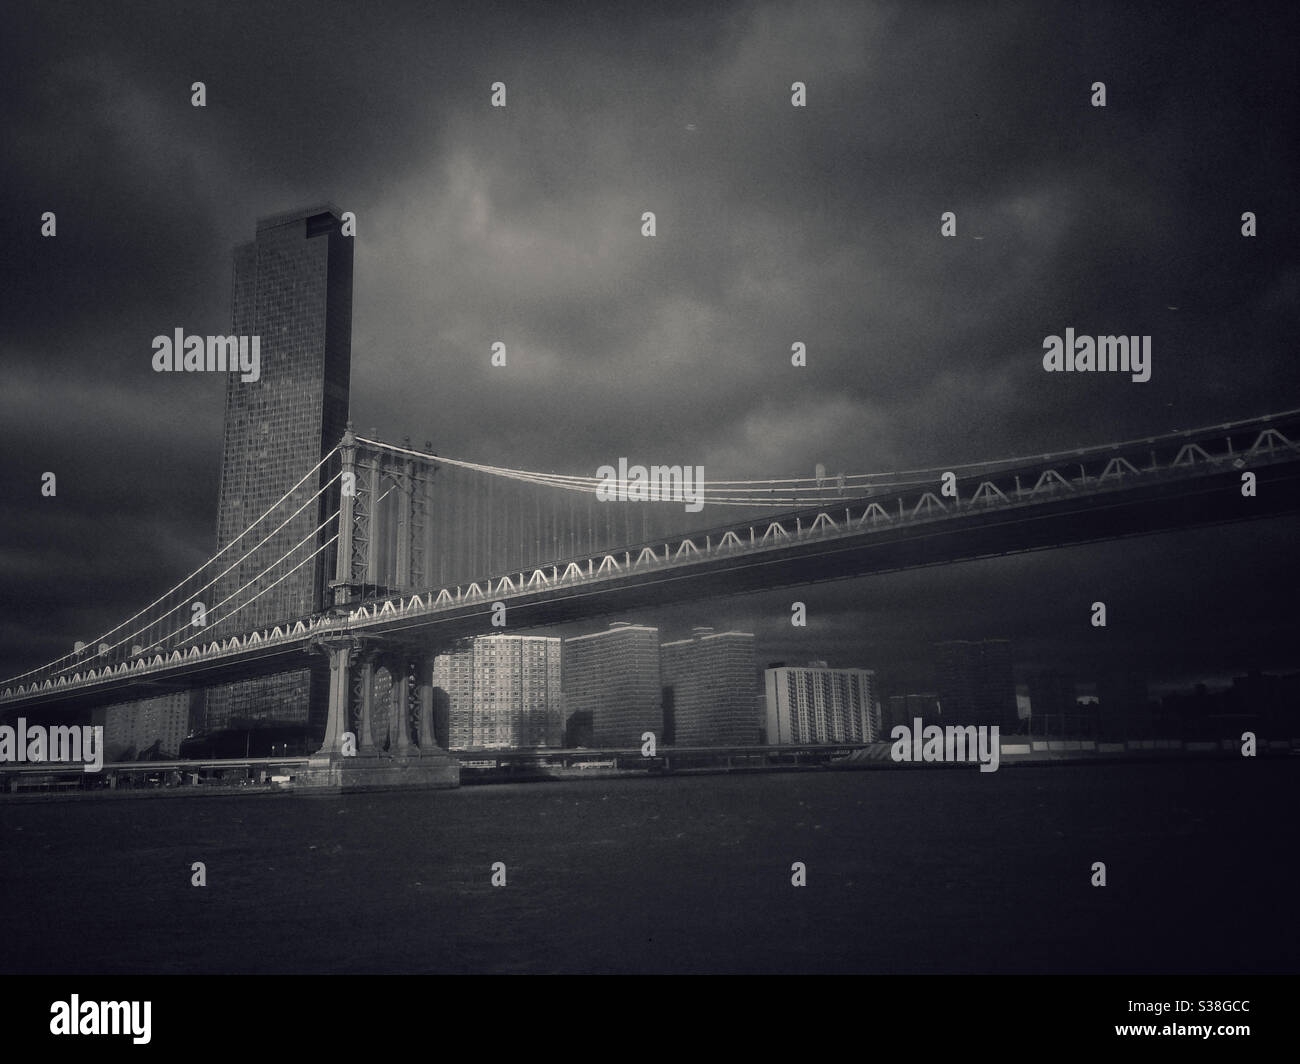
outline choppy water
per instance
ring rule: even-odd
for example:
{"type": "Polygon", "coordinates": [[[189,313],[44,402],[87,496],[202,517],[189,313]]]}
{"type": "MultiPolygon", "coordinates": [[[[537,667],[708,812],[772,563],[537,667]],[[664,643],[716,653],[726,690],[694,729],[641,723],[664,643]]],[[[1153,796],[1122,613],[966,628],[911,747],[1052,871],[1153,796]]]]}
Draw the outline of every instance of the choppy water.
{"type": "Polygon", "coordinates": [[[971,972],[975,971],[1234,972],[1297,970],[1295,815],[1300,764],[1264,762],[1006,768],[996,773],[932,770],[744,775],[523,784],[329,798],[243,797],[0,805],[0,968],[9,972],[971,972]],[[1106,862],[1108,886],[1090,886],[1092,862],[1106,862]],[[190,886],[193,861],[206,863],[207,887],[190,886]],[[491,864],[505,862],[507,886],[491,887],[491,864]],[[790,885],[795,860],[807,866],[807,887],[790,885]]]}

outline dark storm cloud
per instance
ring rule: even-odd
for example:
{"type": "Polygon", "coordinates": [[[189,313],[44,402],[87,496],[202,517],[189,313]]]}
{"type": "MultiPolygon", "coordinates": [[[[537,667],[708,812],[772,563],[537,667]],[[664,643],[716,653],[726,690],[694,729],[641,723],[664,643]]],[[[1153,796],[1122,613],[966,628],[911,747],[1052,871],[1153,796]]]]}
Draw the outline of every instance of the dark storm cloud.
{"type": "MultiPolygon", "coordinates": [[[[456,457],[587,475],[618,456],[705,464],[709,477],[809,475],[815,463],[856,471],[955,463],[1143,435],[1297,405],[1296,335],[1300,269],[1296,260],[1293,17],[1285,5],[1196,10],[1180,5],[649,5],[604,13],[588,5],[232,4],[39,5],[15,18],[4,40],[4,299],[0,306],[8,513],[0,579],[15,602],[3,654],[17,669],[60,649],[141,605],[211,551],[220,442],[220,382],[149,371],[150,337],[176,327],[219,333],[229,325],[230,252],[262,215],[327,198],[358,214],[351,407],[358,427],[425,441],[456,457]],[[1043,374],[1041,339],[1063,329],[1153,335],[1152,381],[1043,374]],[[36,494],[44,469],[61,475],[57,501],[36,494]],[[41,211],[58,211],[59,237],[39,238],[41,211]],[[508,343],[508,369],[487,365],[492,341],[508,343]],[[1260,216],[1258,238],[1238,235],[1243,209],[1260,216]],[[509,107],[488,107],[491,82],[507,83],[509,107]],[[958,237],[938,236],[942,211],[957,212],[958,237]],[[793,80],[808,83],[808,108],[789,106],[793,80]],[[808,343],[809,366],[789,366],[792,341],[808,343]],[[1107,83],[1108,107],[1087,105],[1095,80],[1107,83]],[[190,107],[190,84],[205,81],[209,106],[190,107]],[[645,210],[657,213],[658,236],[639,235],[645,210]],[[157,546],[139,550],[132,529],[148,528],[157,546]]],[[[900,577],[924,611],[952,596],[947,635],[1012,634],[1005,614],[982,607],[978,579],[962,568],[900,577]]],[[[916,657],[934,622],[851,631],[864,583],[817,591],[843,623],[834,645],[916,657]]],[[[995,563],[1010,584],[1049,571],[1097,587],[1113,554],[1100,549],[995,563]]],[[[1287,564],[1274,534],[1250,532],[1264,547],[1230,563],[1255,581],[1287,564]]],[[[1064,629],[1061,596],[1033,610],[1026,632],[1064,629]]]]}

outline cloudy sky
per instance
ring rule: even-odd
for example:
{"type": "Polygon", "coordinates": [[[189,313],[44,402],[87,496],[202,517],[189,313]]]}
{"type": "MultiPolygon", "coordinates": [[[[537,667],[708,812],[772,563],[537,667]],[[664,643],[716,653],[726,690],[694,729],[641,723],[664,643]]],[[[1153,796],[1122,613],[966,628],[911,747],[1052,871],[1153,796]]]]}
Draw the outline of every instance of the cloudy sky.
{"type": "MultiPolygon", "coordinates": [[[[252,237],[257,217],[327,199],[356,214],[352,408],[357,427],[425,441],[452,457],[584,475],[622,455],[704,465],[710,478],[810,475],[815,464],[856,472],[978,461],[1155,433],[1299,407],[1295,5],[879,3],[527,4],[169,2],[23,5],[9,16],[0,47],[4,84],[0,432],[7,461],[0,531],[0,674],[35,666],[116,623],[213,553],[224,383],[215,375],[152,373],[152,336],[229,331],[231,247],[252,237]],[[1042,339],[1069,326],[1081,333],[1151,334],[1152,380],[1043,373],[1042,339]],[[508,343],[509,367],[489,366],[490,343],[508,343]],[[58,473],[57,498],[39,496],[45,470],[58,473]],[[39,236],[45,210],[57,212],[57,237],[39,236]],[[793,341],[807,343],[808,366],[790,366],[793,341]],[[807,84],[807,107],[791,107],[791,82],[807,84]],[[1241,236],[1242,211],[1257,214],[1258,236],[1241,236]],[[940,236],[942,212],[956,212],[957,236],[940,236]],[[192,82],[206,83],[207,107],[191,107],[192,82]],[[507,107],[489,106],[496,81],[507,85],[507,107]],[[640,235],[645,210],[656,212],[657,236],[640,235]],[[1090,105],[1095,81],[1106,83],[1106,107],[1090,105]]],[[[654,616],[675,636],[690,622],[742,626],[760,634],[760,657],[876,666],[894,690],[929,687],[929,642],[997,635],[1015,638],[1020,667],[1140,668],[1158,684],[1300,665],[1293,635],[1296,521],[1287,518],[802,589],[810,628],[789,628],[790,591],[703,604],[654,616]],[[1112,610],[1103,640],[1086,625],[1088,604],[1101,597],[1112,610]]]]}

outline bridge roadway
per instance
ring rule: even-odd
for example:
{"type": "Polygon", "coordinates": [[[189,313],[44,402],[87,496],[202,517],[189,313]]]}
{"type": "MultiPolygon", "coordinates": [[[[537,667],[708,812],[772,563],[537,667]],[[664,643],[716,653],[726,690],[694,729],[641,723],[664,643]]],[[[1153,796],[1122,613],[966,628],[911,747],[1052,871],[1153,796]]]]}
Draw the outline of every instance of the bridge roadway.
{"type": "Polygon", "coordinates": [[[52,706],[68,709],[143,698],[177,689],[326,664],[324,654],[306,654],[314,640],[349,635],[431,650],[465,636],[491,632],[492,602],[504,602],[510,632],[686,600],[742,593],[1285,514],[1300,510],[1300,435],[1300,411],[1290,415],[1162,438],[1123,448],[1096,448],[957,479],[958,500],[941,497],[939,485],[845,500],[550,565],[473,584],[361,603],[346,616],[321,618],[253,644],[169,656],[163,663],[63,685],[0,693],[0,714],[52,706]],[[1242,495],[1242,472],[1257,474],[1256,495],[1242,495]]]}

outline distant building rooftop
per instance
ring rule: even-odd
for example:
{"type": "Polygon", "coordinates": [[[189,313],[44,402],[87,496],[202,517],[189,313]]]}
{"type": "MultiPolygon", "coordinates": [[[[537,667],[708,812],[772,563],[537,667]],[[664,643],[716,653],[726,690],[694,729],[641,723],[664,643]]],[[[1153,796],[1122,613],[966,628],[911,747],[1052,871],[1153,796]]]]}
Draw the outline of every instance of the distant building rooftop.
{"type": "Polygon", "coordinates": [[[258,220],[256,228],[260,231],[288,224],[324,213],[330,214],[337,219],[341,220],[341,210],[334,204],[328,201],[313,206],[300,208],[263,217],[258,220]]]}

